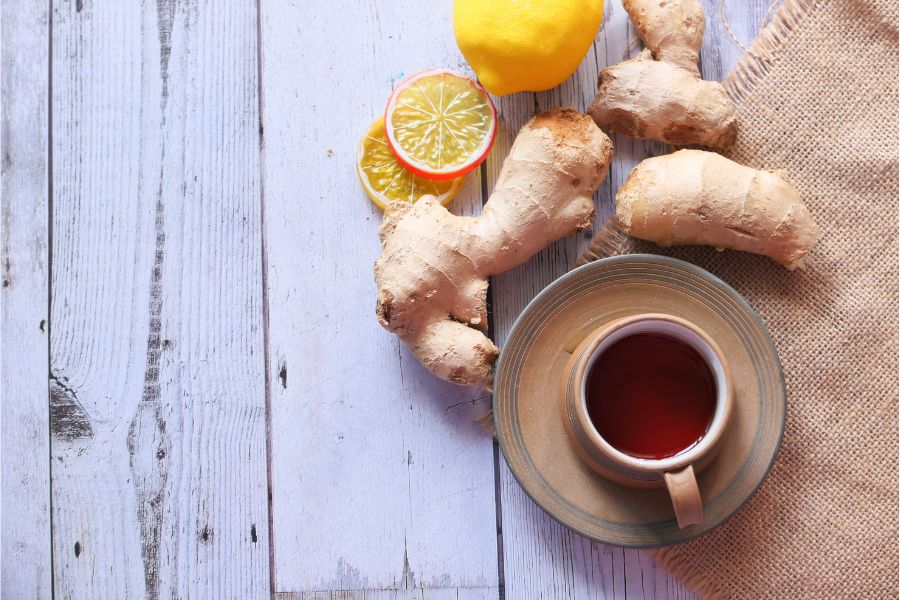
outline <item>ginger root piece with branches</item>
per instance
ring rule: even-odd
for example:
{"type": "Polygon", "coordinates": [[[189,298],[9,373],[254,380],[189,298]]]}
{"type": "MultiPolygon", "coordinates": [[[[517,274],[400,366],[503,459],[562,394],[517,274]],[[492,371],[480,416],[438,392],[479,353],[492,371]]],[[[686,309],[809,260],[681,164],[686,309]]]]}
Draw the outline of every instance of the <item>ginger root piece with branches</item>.
{"type": "Polygon", "coordinates": [[[677,145],[700,145],[715,148],[724,148],[732,145],[738,133],[734,107],[721,83],[702,80],[697,65],[703,37],[705,18],[699,0],[623,0],[623,4],[646,47],[636,58],[606,68],[600,73],[597,96],[587,111],[601,128],[639,138],[649,138],[677,145]]]}
{"type": "Polygon", "coordinates": [[[663,246],[696,244],[713,246],[720,250],[728,248],[766,255],[790,269],[802,266],[807,253],[819,237],[819,231],[796,189],[777,174],[744,166],[714,153],[697,150],[681,150],[672,154],[646,159],[637,165],[616,195],[616,218],[625,231],[631,235],[663,246]]]}
{"type": "Polygon", "coordinates": [[[613,152],[611,141],[588,116],[570,109],[558,109],[536,115],[521,129],[504,163],[493,192],[480,217],[454,216],[429,195],[414,204],[392,203],[386,209],[380,234],[383,250],[375,264],[377,295],[376,316],[383,327],[397,334],[412,352],[433,374],[457,384],[486,384],[490,379],[492,365],[500,351],[483,332],[487,327],[486,301],[488,277],[516,267],[555,240],[590,227],[594,214],[593,193],[606,175],[613,152]]]}

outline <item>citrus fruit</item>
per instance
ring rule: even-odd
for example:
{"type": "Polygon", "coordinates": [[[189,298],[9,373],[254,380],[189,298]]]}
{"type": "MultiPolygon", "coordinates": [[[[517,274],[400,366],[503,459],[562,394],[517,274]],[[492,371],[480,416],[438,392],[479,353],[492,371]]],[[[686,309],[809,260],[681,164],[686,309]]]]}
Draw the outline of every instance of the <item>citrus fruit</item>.
{"type": "Polygon", "coordinates": [[[433,179],[451,179],[463,175],[476,167],[486,158],[495,137],[497,126],[496,111],[486,91],[473,79],[448,70],[434,69],[409,76],[399,83],[389,99],[385,114],[385,127],[388,144],[399,162],[408,169],[421,176],[433,179]]]}
{"type": "Polygon", "coordinates": [[[430,180],[418,176],[403,168],[396,160],[389,148],[385,137],[384,118],[378,118],[370,127],[359,143],[357,158],[357,174],[368,196],[379,208],[384,209],[386,205],[392,201],[414,202],[425,195],[435,195],[443,205],[447,205],[458,194],[464,178],[441,181],[430,180]]]}
{"type": "Polygon", "coordinates": [[[483,86],[493,94],[504,95],[520,91],[542,91],[555,87],[575,71],[592,44],[602,20],[604,0],[455,0],[453,16],[454,31],[459,48],[483,86]]]}

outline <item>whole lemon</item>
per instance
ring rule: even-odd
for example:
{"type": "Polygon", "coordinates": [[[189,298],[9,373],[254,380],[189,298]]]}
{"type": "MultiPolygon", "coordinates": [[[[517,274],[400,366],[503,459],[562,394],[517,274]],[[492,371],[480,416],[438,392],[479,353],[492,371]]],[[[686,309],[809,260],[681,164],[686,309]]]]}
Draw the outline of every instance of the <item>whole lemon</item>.
{"type": "Polygon", "coordinates": [[[496,96],[522,91],[543,91],[559,85],[575,70],[591,46],[602,19],[603,11],[603,0],[455,0],[453,18],[455,35],[459,48],[485,88],[496,96]]]}

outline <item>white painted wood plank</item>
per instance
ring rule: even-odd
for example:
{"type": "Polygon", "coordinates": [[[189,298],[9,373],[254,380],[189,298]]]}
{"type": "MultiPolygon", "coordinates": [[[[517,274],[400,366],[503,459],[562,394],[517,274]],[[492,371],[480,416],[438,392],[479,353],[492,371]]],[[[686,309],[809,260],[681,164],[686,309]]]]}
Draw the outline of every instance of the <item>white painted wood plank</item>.
{"type": "Polygon", "coordinates": [[[279,592],[275,595],[276,600],[495,600],[498,596],[498,591],[496,587],[488,588],[430,588],[379,590],[310,591],[306,592],[279,592]]]}
{"type": "Polygon", "coordinates": [[[220,3],[210,0],[131,3],[56,0],[53,4],[53,232],[51,376],[55,593],[60,598],[266,598],[269,594],[260,196],[259,177],[256,8],[250,3],[220,3]]]}
{"type": "MultiPolygon", "coordinates": [[[[691,594],[655,564],[647,553],[604,546],[574,534],[545,515],[521,490],[502,460],[500,475],[505,588],[508,598],[688,598],[691,594]]],[[[604,24],[592,49],[576,73],[559,88],[541,94],[520,94],[500,99],[498,104],[506,126],[488,163],[487,171],[488,190],[492,187],[515,133],[528,117],[536,111],[568,104],[583,111],[594,97],[598,70],[622,60],[626,52],[634,53],[640,48],[620,1],[607,2],[604,24]]],[[[492,282],[493,322],[497,340],[503,344],[515,319],[538,292],[571,267],[589,242],[590,234],[558,242],[520,267],[498,277],[492,282]]],[[[646,157],[666,153],[667,147],[657,142],[634,140],[622,135],[613,135],[616,153],[609,177],[596,194],[597,212],[593,231],[598,230],[612,213],[614,195],[636,163],[646,157]]],[[[718,4],[705,0],[708,24],[703,55],[704,75],[709,78],[721,78],[739,57],[741,50],[728,38],[718,18],[718,4]]],[[[758,1],[750,11],[740,2],[727,11],[733,31],[750,39],[765,10],[758,1]]]]}
{"type": "MultiPolygon", "coordinates": [[[[380,250],[377,233],[381,217],[360,188],[354,170],[357,142],[372,121],[381,113],[394,83],[404,75],[435,66],[466,69],[452,36],[449,2],[427,5],[417,2],[279,2],[262,0],[264,170],[273,434],[275,590],[298,593],[337,590],[392,590],[401,595],[431,589],[484,588],[497,590],[498,578],[492,440],[472,420],[489,409],[487,398],[469,402],[478,392],[439,381],[424,370],[394,336],[381,329],[374,316],[375,289],[371,267],[380,250]]],[[[473,172],[452,210],[465,214],[481,209],[480,176],[473,172]]]]}
{"type": "Polygon", "coordinates": [[[0,546],[0,594],[5,598],[50,599],[52,594],[50,510],[48,371],[48,167],[49,16],[47,3],[20,3],[4,0],[0,6],[2,87],[0,149],[2,156],[2,182],[0,188],[0,269],[3,275],[0,296],[0,401],[2,428],[0,475],[2,516],[0,546]]]}

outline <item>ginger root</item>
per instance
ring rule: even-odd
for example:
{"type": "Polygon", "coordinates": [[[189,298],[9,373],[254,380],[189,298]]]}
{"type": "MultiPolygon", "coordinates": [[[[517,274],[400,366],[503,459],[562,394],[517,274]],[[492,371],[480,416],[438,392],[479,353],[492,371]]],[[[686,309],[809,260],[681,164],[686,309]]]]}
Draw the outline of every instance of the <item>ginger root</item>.
{"type": "Polygon", "coordinates": [[[383,327],[397,334],[423,364],[435,375],[457,384],[485,384],[490,380],[491,367],[500,351],[483,332],[487,327],[486,301],[488,276],[498,274],[522,263],[551,242],[589,227],[595,214],[592,195],[605,176],[613,153],[611,141],[588,116],[570,109],[559,109],[535,115],[520,131],[501,170],[495,189],[479,217],[468,217],[451,215],[435,198],[427,195],[414,204],[392,203],[386,209],[380,234],[383,250],[375,264],[377,295],[376,316],[383,327]]]}
{"type": "Polygon", "coordinates": [[[677,145],[700,145],[715,148],[724,148],[732,145],[738,135],[734,108],[723,86],[719,82],[703,81],[697,66],[704,28],[704,14],[699,0],[623,0],[623,4],[646,47],[636,58],[605,69],[600,73],[597,96],[587,111],[603,130],[623,133],[632,137],[653,139],[677,145]]]}
{"type": "Polygon", "coordinates": [[[819,231],[796,189],[777,174],[740,165],[715,153],[696,150],[681,150],[672,154],[647,159],[638,164],[616,196],[616,218],[625,231],[631,235],[663,246],[693,244],[710,245],[720,250],[728,248],[766,255],[790,269],[802,266],[805,256],[819,236],[819,231]]]}

